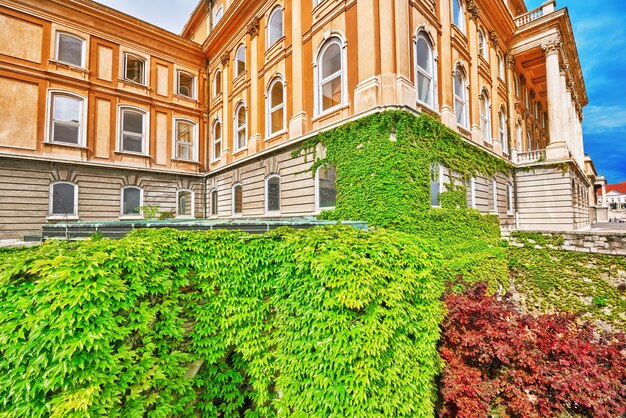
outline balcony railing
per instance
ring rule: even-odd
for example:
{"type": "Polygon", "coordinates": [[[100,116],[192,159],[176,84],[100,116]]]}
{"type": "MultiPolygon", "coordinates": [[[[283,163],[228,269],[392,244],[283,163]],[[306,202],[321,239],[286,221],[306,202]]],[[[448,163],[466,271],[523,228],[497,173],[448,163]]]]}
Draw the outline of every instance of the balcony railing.
{"type": "Polygon", "coordinates": [[[546,160],[546,149],[542,150],[539,150],[522,153],[518,153],[517,160],[518,164],[525,164],[539,162],[546,160]]]}
{"type": "Polygon", "coordinates": [[[516,27],[520,27],[540,18],[543,16],[555,11],[555,0],[549,0],[544,3],[539,7],[522,15],[518,16],[514,19],[516,27]]]}

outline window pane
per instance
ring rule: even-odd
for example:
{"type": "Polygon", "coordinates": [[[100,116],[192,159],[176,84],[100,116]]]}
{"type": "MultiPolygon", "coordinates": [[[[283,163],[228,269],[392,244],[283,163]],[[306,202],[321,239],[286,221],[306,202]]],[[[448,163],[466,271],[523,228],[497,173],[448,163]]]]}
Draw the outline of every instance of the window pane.
{"type": "Polygon", "coordinates": [[[141,193],[140,189],[134,188],[126,188],[123,192],[123,215],[136,214],[140,214],[139,206],[140,208],[141,193]]]}
{"type": "Polygon", "coordinates": [[[318,174],[319,207],[322,208],[336,207],[336,170],[334,166],[327,166],[319,169],[318,174]]]}
{"type": "Polygon", "coordinates": [[[426,76],[420,72],[418,72],[418,86],[419,100],[424,103],[431,104],[431,79],[426,76]]]}
{"type": "Polygon", "coordinates": [[[237,112],[237,126],[240,127],[244,126],[246,123],[246,118],[245,109],[243,106],[239,108],[237,112]]]}
{"type": "Polygon", "coordinates": [[[326,110],[331,108],[337,105],[341,104],[342,88],[341,76],[337,76],[337,77],[329,81],[322,85],[322,110],[326,110]]]}
{"type": "Polygon", "coordinates": [[[341,71],[341,49],[337,43],[332,43],[324,52],[321,65],[322,65],[322,80],[329,76],[337,72],[341,71]]]}
{"type": "Polygon", "coordinates": [[[130,55],[126,55],[126,71],[125,78],[140,84],[144,84],[144,61],[137,57],[130,55]]]}
{"type": "Polygon", "coordinates": [[[79,126],[75,124],[69,124],[58,122],[54,122],[53,129],[53,142],[61,142],[73,144],[79,144],[79,126]]]}
{"type": "Polygon", "coordinates": [[[143,151],[142,142],[143,144],[143,137],[131,134],[123,134],[122,149],[124,151],[126,151],[142,153],[143,151]]]}
{"type": "Polygon", "coordinates": [[[217,215],[218,211],[218,194],[217,190],[213,190],[211,193],[211,215],[217,215]]]}
{"type": "Polygon", "coordinates": [[[176,127],[177,125],[177,141],[183,142],[191,144],[193,141],[192,137],[193,129],[193,125],[186,122],[182,122],[178,121],[176,127]]]}
{"type": "Polygon", "coordinates": [[[242,213],[242,185],[237,185],[239,186],[235,186],[233,192],[234,192],[234,196],[233,201],[234,205],[233,212],[237,214],[242,213]]]}
{"type": "Polygon", "coordinates": [[[188,144],[180,143],[178,144],[177,145],[177,158],[185,160],[192,160],[193,158],[192,146],[188,144]]]}
{"type": "Polygon", "coordinates": [[[217,95],[221,93],[222,93],[222,83],[221,79],[222,79],[221,75],[221,71],[216,73],[214,82],[215,84],[215,94],[217,95]]]}
{"type": "Polygon", "coordinates": [[[237,76],[241,74],[245,71],[245,47],[241,46],[240,46],[236,54],[236,73],[235,75],[237,76]]]}
{"type": "Polygon", "coordinates": [[[431,53],[430,51],[430,47],[425,39],[419,36],[417,43],[417,65],[429,74],[431,71],[430,65],[431,60],[430,57],[431,53]]]}
{"type": "Polygon", "coordinates": [[[76,213],[74,204],[75,202],[75,186],[70,184],[61,183],[53,185],[52,190],[53,195],[52,198],[52,215],[75,215],[76,213]]]}
{"type": "Polygon", "coordinates": [[[283,128],[283,109],[281,108],[271,113],[271,132],[269,133],[275,133],[281,131],[283,128]]]}
{"type": "Polygon", "coordinates": [[[238,132],[238,149],[244,148],[246,145],[246,140],[245,129],[244,129],[238,132]]]}
{"type": "Polygon", "coordinates": [[[71,64],[77,66],[82,66],[82,59],[83,41],[75,37],[66,35],[60,34],[58,40],[59,43],[58,48],[58,54],[57,59],[60,61],[71,64]]]}
{"type": "Polygon", "coordinates": [[[455,77],[454,91],[457,96],[464,97],[463,86],[464,82],[463,81],[463,76],[457,72],[457,74],[455,77]]]}
{"type": "Polygon", "coordinates": [[[193,199],[191,191],[180,191],[178,194],[178,216],[192,216],[192,211],[193,199]]]}
{"type": "Polygon", "coordinates": [[[269,45],[273,45],[276,42],[283,36],[283,16],[281,10],[276,10],[272,15],[270,19],[269,26],[269,45]]]}
{"type": "Polygon", "coordinates": [[[214,22],[214,27],[220,21],[223,15],[223,7],[222,9],[221,5],[215,13],[214,22]]]}
{"type": "Polygon", "coordinates": [[[465,113],[464,109],[465,105],[463,101],[455,100],[455,110],[457,119],[457,123],[463,126],[465,126],[465,116],[464,118],[465,113]]]}
{"type": "Polygon", "coordinates": [[[271,99],[270,104],[271,102],[271,108],[273,108],[283,103],[283,86],[281,82],[275,82],[271,89],[271,99]]]}
{"type": "Polygon", "coordinates": [[[55,121],[62,121],[79,123],[81,110],[82,100],[66,96],[56,95],[53,100],[53,117],[55,121]]]}
{"type": "Polygon", "coordinates": [[[221,141],[215,143],[214,155],[214,159],[217,159],[221,157],[221,141]]]}
{"type": "Polygon", "coordinates": [[[123,111],[123,131],[138,134],[143,134],[143,114],[137,112],[129,111],[123,111]]]}
{"type": "Polygon", "coordinates": [[[268,180],[267,185],[267,211],[280,211],[280,178],[276,177],[273,177],[268,180]]]}
{"type": "Polygon", "coordinates": [[[431,179],[430,183],[431,199],[431,206],[439,206],[439,202],[440,180],[441,180],[439,175],[440,171],[439,166],[432,166],[431,169],[431,179]]]}
{"type": "Polygon", "coordinates": [[[194,80],[193,76],[183,72],[179,72],[179,89],[178,93],[187,97],[193,97],[193,80],[194,80]]]}

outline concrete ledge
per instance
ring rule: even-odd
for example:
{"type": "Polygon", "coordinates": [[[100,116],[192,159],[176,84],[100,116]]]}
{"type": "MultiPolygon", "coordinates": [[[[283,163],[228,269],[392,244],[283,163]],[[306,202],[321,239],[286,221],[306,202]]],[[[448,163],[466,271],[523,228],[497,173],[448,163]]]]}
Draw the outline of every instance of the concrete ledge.
{"type": "Polygon", "coordinates": [[[548,249],[614,255],[626,256],[626,230],[622,231],[605,231],[588,230],[584,231],[570,231],[566,232],[556,231],[519,231],[529,235],[518,237],[513,236],[514,232],[507,232],[503,231],[502,237],[512,245],[518,247],[528,246],[538,249],[548,249]],[[532,234],[535,234],[537,239],[532,239],[532,234]],[[539,240],[539,235],[544,238],[539,240]]]}

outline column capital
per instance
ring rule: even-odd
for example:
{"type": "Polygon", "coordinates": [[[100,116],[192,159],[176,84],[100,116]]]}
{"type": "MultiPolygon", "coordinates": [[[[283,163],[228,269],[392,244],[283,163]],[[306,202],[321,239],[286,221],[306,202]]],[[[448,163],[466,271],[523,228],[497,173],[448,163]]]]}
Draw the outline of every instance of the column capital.
{"type": "Polygon", "coordinates": [[[543,51],[546,56],[558,53],[562,47],[562,42],[559,36],[556,36],[544,42],[541,46],[543,51]]]}
{"type": "Polygon", "coordinates": [[[489,36],[490,39],[494,48],[498,46],[499,42],[499,36],[494,30],[490,31],[489,36]]]}
{"type": "Polygon", "coordinates": [[[508,65],[512,70],[515,66],[515,61],[516,63],[515,57],[511,54],[510,53],[507,57],[507,63],[508,65]]]}
{"type": "Polygon", "coordinates": [[[252,39],[253,38],[257,36],[259,34],[260,20],[258,17],[254,17],[251,22],[247,26],[246,30],[252,39]]]}
{"type": "Polygon", "coordinates": [[[226,52],[222,54],[220,58],[220,61],[223,66],[225,66],[228,64],[229,60],[229,52],[226,52]]]}
{"type": "Polygon", "coordinates": [[[469,12],[470,16],[474,20],[478,18],[480,14],[480,10],[475,1],[476,0],[469,0],[467,4],[467,11],[469,12]]]}

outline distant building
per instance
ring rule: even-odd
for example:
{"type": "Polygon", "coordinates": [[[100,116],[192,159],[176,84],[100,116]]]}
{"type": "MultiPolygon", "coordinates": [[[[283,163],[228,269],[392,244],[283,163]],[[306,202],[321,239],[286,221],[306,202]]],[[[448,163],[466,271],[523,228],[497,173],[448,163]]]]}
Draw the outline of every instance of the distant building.
{"type": "MultiPolygon", "coordinates": [[[[567,9],[556,9],[554,0],[547,1],[539,8],[528,12],[523,0],[200,0],[180,36],[89,0],[0,0],[0,237],[13,237],[38,232],[42,223],[72,220],[97,221],[141,218],[147,205],[178,218],[312,215],[335,205],[334,168],[323,166],[314,177],[306,172],[312,160],[290,155],[299,144],[316,133],[370,113],[393,108],[432,115],[475,146],[513,164],[513,175],[472,179],[467,199],[471,206],[484,213],[496,213],[506,228],[571,230],[590,226],[590,190],[595,184],[585,169],[581,122],[588,97],[567,9]]],[[[451,175],[441,166],[439,182],[451,175]]]]}
{"type": "Polygon", "coordinates": [[[626,182],[615,184],[610,184],[606,186],[606,192],[605,199],[606,203],[610,208],[612,210],[626,210],[626,182]]]}

